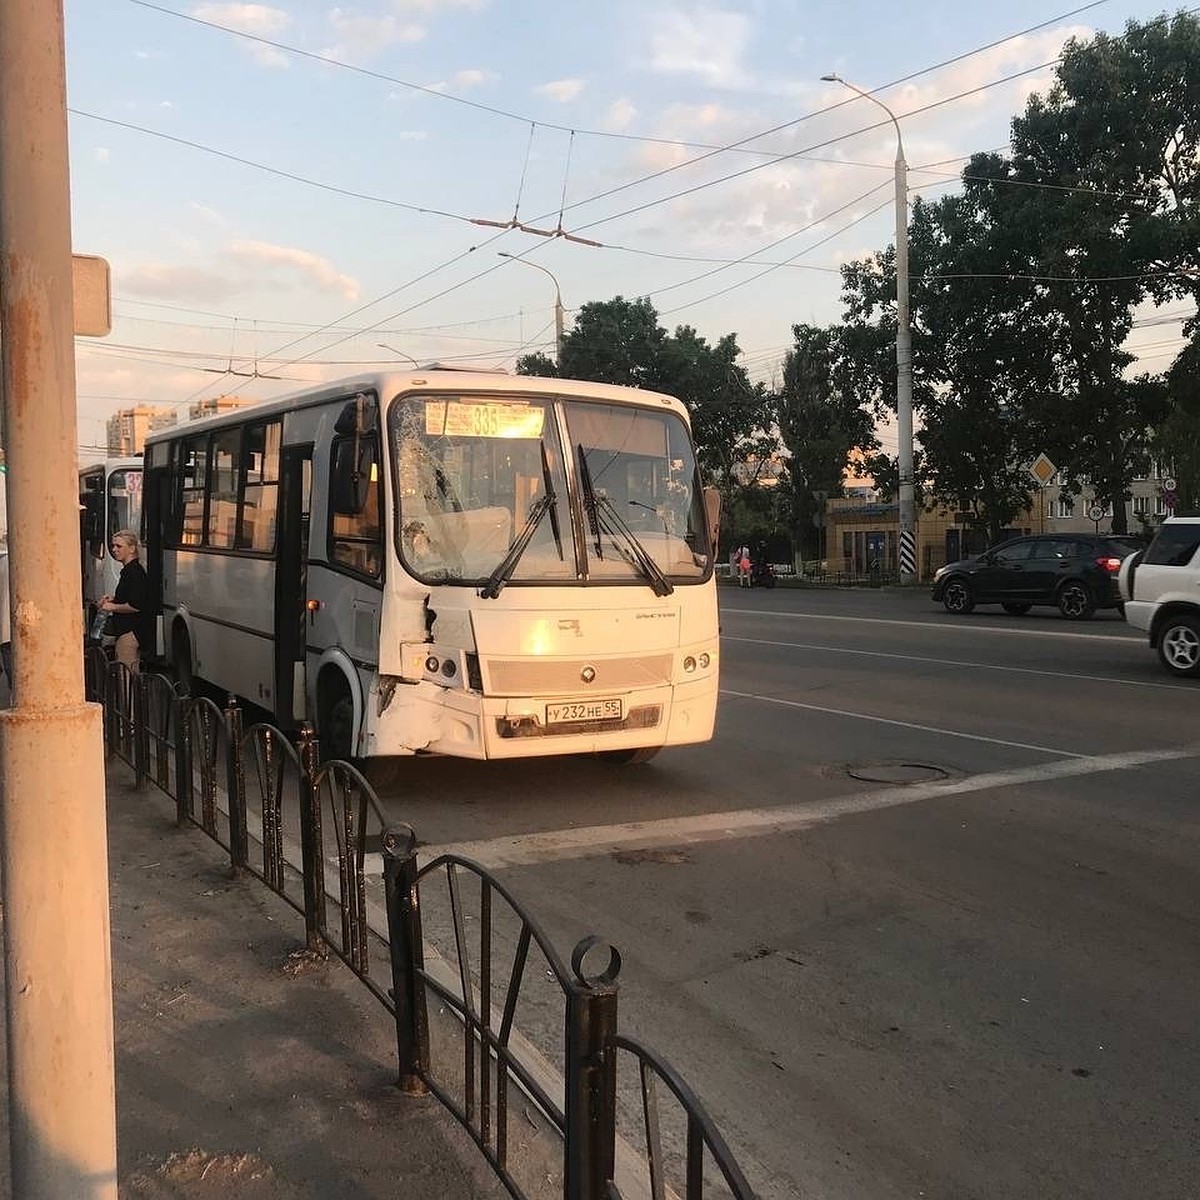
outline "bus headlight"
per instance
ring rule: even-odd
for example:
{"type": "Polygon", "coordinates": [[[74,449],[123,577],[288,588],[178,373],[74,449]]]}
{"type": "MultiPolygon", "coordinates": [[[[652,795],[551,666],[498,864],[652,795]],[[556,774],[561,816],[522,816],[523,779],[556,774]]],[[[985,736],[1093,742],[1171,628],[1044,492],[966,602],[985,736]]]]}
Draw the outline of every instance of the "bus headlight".
{"type": "Polygon", "coordinates": [[[698,661],[700,669],[707,669],[711,662],[711,656],[706,652],[700,655],[698,661]]]}
{"type": "Polygon", "coordinates": [[[689,655],[683,661],[683,668],[685,673],[692,673],[696,670],[697,662],[695,658],[689,655]]]}

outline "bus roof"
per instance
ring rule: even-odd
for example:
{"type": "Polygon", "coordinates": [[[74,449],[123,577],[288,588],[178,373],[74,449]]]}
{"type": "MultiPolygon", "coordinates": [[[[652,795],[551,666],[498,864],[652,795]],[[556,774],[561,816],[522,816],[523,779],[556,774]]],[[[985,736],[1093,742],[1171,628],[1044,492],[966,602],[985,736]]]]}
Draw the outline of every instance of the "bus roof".
{"type": "Polygon", "coordinates": [[[680,400],[662,393],[611,384],[547,377],[513,375],[506,372],[449,369],[439,364],[434,367],[369,373],[314,386],[301,391],[157,430],[147,435],[146,445],[174,439],[180,436],[343,399],[361,391],[375,391],[387,399],[401,392],[419,390],[460,394],[499,394],[519,392],[527,394],[585,398],[613,403],[647,405],[672,409],[690,425],[689,412],[680,400]]]}

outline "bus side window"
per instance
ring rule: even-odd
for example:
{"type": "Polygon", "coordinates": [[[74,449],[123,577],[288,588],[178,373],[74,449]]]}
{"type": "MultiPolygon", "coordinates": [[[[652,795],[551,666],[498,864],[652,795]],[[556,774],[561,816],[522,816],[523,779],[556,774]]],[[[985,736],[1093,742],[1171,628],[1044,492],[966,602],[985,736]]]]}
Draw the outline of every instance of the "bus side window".
{"type": "Polygon", "coordinates": [[[237,539],[237,547],[262,552],[272,552],[275,547],[276,517],[278,490],[281,422],[248,426],[243,446],[242,483],[243,495],[237,539]]]}
{"type": "Polygon", "coordinates": [[[179,471],[180,491],[177,510],[178,520],[175,530],[177,544],[185,546],[202,545],[204,529],[205,496],[207,488],[207,474],[208,440],[206,435],[200,435],[178,445],[176,450],[180,455],[179,471]]]}
{"type": "Polygon", "coordinates": [[[382,572],[382,528],[380,514],[380,485],[376,434],[368,433],[357,438],[357,462],[354,436],[336,438],[332,445],[331,468],[329,552],[330,561],[344,566],[358,573],[377,578],[382,572]]]}

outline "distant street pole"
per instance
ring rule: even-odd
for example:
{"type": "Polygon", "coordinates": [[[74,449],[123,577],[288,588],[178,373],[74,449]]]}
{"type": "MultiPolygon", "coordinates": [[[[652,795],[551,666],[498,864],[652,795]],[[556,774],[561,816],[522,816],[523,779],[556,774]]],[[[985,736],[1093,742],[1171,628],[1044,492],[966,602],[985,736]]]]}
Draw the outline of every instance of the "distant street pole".
{"type": "Polygon", "coordinates": [[[550,277],[555,287],[555,327],[556,365],[561,369],[564,332],[564,312],[560,288],[556,277],[551,271],[539,264],[507,252],[499,251],[498,255],[538,270],[550,277]]]}
{"type": "Polygon", "coordinates": [[[3,390],[15,708],[0,713],[0,779],[11,1191],[18,1200],[116,1200],[117,1190],[113,1033],[104,769],[100,708],[85,703],[77,487],[73,296],[62,0],[0,1],[0,326],[3,336],[3,390]]]}
{"type": "Polygon", "coordinates": [[[897,291],[897,325],[896,342],[898,447],[900,555],[900,583],[916,583],[915,492],[913,457],[912,368],[908,257],[907,172],[900,126],[893,112],[874,96],[833,73],[821,77],[823,81],[839,83],[883,110],[894,125],[897,138],[897,150],[895,162],[895,228],[897,291]]]}

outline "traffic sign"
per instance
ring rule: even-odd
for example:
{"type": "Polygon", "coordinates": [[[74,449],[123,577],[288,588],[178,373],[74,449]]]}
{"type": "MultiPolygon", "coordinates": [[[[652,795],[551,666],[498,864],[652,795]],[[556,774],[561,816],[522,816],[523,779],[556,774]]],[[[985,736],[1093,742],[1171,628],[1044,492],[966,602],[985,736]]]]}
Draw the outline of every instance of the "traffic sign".
{"type": "Polygon", "coordinates": [[[74,333],[78,336],[105,337],[111,332],[111,291],[109,263],[104,259],[97,256],[74,254],[72,258],[74,301],[74,333]]]}
{"type": "Polygon", "coordinates": [[[1097,522],[1103,518],[1106,510],[1103,506],[1097,503],[1092,503],[1087,510],[1087,518],[1097,522]]]}
{"type": "Polygon", "coordinates": [[[1175,492],[1177,489],[1177,482],[1175,478],[1171,477],[1167,477],[1161,480],[1161,487],[1164,493],[1171,492],[1175,492]]]}
{"type": "Polygon", "coordinates": [[[1161,493],[1164,505],[1169,511],[1173,511],[1177,505],[1178,501],[1178,493],[1173,490],[1165,490],[1161,493]]]}
{"type": "Polygon", "coordinates": [[[1041,453],[1028,468],[1029,472],[1041,486],[1046,487],[1057,472],[1057,467],[1048,457],[1045,453],[1041,453]]]}

